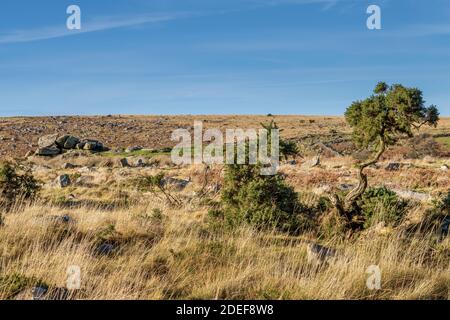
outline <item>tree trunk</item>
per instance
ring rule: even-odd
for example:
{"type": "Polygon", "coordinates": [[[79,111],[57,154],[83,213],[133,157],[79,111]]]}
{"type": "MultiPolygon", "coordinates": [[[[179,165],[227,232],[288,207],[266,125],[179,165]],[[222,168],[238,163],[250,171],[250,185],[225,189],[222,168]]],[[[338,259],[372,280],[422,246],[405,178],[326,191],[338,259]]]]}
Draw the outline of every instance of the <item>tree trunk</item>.
{"type": "Polygon", "coordinates": [[[335,194],[331,200],[334,205],[340,214],[346,217],[350,222],[351,218],[350,213],[357,199],[359,199],[365,191],[367,187],[368,183],[367,175],[363,172],[365,168],[378,162],[381,156],[384,152],[386,148],[386,144],[383,136],[380,136],[380,142],[379,149],[373,158],[363,163],[358,165],[358,185],[346,195],[345,199],[343,201],[335,194]]]}

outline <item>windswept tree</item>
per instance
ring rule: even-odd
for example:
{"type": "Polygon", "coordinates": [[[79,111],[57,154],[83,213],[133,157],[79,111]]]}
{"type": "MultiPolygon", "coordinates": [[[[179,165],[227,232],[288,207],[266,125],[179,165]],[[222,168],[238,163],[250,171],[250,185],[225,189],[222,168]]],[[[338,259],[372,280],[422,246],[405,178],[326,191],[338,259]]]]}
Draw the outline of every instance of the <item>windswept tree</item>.
{"type": "Polygon", "coordinates": [[[368,159],[357,164],[359,182],[357,186],[344,197],[334,195],[332,200],[338,211],[350,221],[353,217],[356,202],[366,190],[368,182],[364,169],[378,162],[380,158],[388,146],[393,145],[402,137],[412,137],[414,129],[418,129],[425,125],[436,126],[439,119],[439,113],[437,107],[433,105],[426,107],[421,90],[414,88],[410,88],[397,84],[390,86],[383,82],[379,82],[376,87],[373,95],[364,100],[354,102],[346,111],[345,116],[346,120],[353,130],[353,140],[358,147],[372,152],[368,159]]]}

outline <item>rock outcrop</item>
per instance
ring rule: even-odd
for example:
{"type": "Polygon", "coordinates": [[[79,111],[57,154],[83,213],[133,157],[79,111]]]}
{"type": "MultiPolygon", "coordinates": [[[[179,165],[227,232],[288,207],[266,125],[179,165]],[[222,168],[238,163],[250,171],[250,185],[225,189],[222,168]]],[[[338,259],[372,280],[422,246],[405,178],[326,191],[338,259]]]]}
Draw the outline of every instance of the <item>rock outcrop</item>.
{"type": "Polygon", "coordinates": [[[62,153],[66,150],[71,150],[75,149],[82,150],[86,150],[94,152],[101,152],[110,150],[106,147],[102,143],[96,140],[88,139],[82,140],[74,136],[66,134],[64,135],[52,134],[50,135],[42,136],[38,142],[38,150],[34,153],[39,156],[54,156],[62,153]]]}

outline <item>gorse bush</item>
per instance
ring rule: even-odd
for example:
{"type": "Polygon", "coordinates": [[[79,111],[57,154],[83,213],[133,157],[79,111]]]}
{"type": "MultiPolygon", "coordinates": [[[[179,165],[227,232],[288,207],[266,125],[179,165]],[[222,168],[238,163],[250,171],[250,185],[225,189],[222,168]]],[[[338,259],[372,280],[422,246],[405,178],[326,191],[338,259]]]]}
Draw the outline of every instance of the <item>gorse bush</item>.
{"type": "Polygon", "coordinates": [[[448,192],[435,199],[433,202],[433,206],[427,211],[426,217],[424,220],[424,226],[421,228],[425,231],[437,231],[438,235],[443,238],[448,236],[449,229],[450,213],[450,190],[448,192]]]}
{"type": "Polygon", "coordinates": [[[15,201],[15,200],[19,198],[26,199],[32,199],[36,197],[40,189],[38,182],[28,170],[22,174],[17,173],[18,169],[9,163],[4,163],[0,168],[0,200],[8,205],[15,201]]]}
{"type": "MultiPolygon", "coordinates": [[[[279,148],[280,158],[284,158],[286,161],[290,157],[296,158],[296,157],[300,155],[300,151],[296,142],[295,141],[282,139],[280,137],[279,142],[279,148]]],[[[271,130],[276,130],[283,131],[278,126],[274,120],[270,121],[272,122],[266,124],[262,123],[261,124],[262,127],[268,131],[269,135],[271,134],[271,130]]],[[[270,137],[269,140],[270,142],[270,137]]]]}
{"type": "Polygon", "coordinates": [[[228,165],[225,170],[224,185],[222,191],[222,211],[215,210],[212,214],[217,217],[221,216],[225,220],[228,225],[235,226],[243,223],[247,223],[255,226],[259,229],[277,229],[281,231],[296,232],[303,226],[306,220],[305,216],[301,214],[305,209],[298,201],[297,195],[293,188],[287,185],[283,177],[277,174],[272,176],[265,176],[260,174],[260,165],[228,165]]]}
{"type": "Polygon", "coordinates": [[[144,175],[139,177],[133,181],[133,183],[139,191],[146,192],[150,192],[156,196],[158,196],[157,191],[160,191],[164,196],[168,203],[175,206],[182,205],[179,199],[169,191],[167,187],[165,174],[162,172],[155,175],[144,175]]]}
{"type": "Polygon", "coordinates": [[[358,205],[365,219],[364,227],[367,228],[372,226],[380,222],[384,222],[386,225],[393,226],[397,225],[399,223],[406,213],[407,202],[398,198],[398,196],[392,191],[383,186],[378,188],[370,188],[366,191],[358,202],[358,205]]]}
{"type": "Polygon", "coordinates": [[[435,200],[433,204],[434,204],[434,209],[439,212],[443,214],[441,215],[450,215],[450,191],[449,191],[441,197],[435,200]]]}

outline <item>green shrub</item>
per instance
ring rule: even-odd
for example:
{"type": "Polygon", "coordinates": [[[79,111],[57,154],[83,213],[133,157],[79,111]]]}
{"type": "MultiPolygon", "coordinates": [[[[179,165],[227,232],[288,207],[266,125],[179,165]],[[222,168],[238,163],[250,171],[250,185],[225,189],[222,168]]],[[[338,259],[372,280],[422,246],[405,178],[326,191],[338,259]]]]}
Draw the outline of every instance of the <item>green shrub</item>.
{"type": "Polygon", "coordinates": [[[280,153],[285,159],[286,160],[291,156],[294,158],[298,156],[299,156],[300,152],[296,142],[295,141],[287,140],[280,140],[280,153]]]}
{"type": "Polygon", "coordinates": [[[164,173],[161,172],[155,175],[144,175],[137,178],[133,180],[132,184],[136,186],[139,191],[146,192],[150,192],[156,196],[158,196],[157,191],[161,192],[169,203],[174,206],[178,206],[181,205],[181,201],[174,195],[170,192],[166,186],[166,178],[164,173]]]}
{"type": "Polygon", "coordinates": [[[421,229],[427,231],[437,231],[438,235],[442,238],[448,236],[448,227],[446,228],[445,226],[450,218],[450,191],[445,194],[437,198],[433,201],[433,205],[430,209],[426,211],[426,215],[422,224],[421,229]]]}
{"type": "Polygon", "coordinates": [[[298,201],[297,195],[293,188],[287,185],[282,176],[277,174],[272,176],[260,175],[260,166],[256,165],[228,165],[225,170],[224,185],[222,191],[222,211],[215,210],[210,213],[210,216],[223,218],[228,225],[235,226],[244,223],[256,226],[259,229],[277,229],[281,231],[296,232],[304,225],[306,218],[302,213],[306,210],[298,201]]]}
{"type": "Polygon", "coordinates": [[[433,201],[434,210],[439,212],[443,215],[450,215],[450,191],[448,191],[447,194],[445,194],[441,197],[433,201]]]}
{"type": "Polygon", "coordinates": [[[383,186],[378,188],[369,188],[363,195],[357,204],[362,211],[365,220],[364,227],[367,228],[383,221],[386,225],[393,226],[397,225],[404,216],[406,212],[407,202],[398,198],[398,196],[392,191],[383,186]]]}
{"type": "MultiPolygon", "coordinates": [[[[279,148],[280,158],[284,158],[286,160],[290,157],[296,158],[296,157],[300,155],[300,151],[296,142],[291,140],[285,140],[280,138],[279,141],[279,148]]],[[[268,131],[269,135],[271,134],[271,130],[276,130],[283,131],[278,126],[274,120],[270,121],[272,122],[266,124],[262,123],[261,124],[262,127],[268,131]]]]}
{"type": "Polygon", "coordinates": [[[16,167],[9,163],[4,163],[0,168],[0,196],[2,201],[9,205],[17,199],[19,198],[26,199],[32,199],[36,197],[40,189],[39,185],[37,181],[29,171],[25,171],[22,175],[17,173],[17,167],[16,167]]]}
{"type": "Polygon", "coordinates": [[[32,286],[47,285],[40,280],[36,279],[33,277],[27,277],[23,275],[16,273],[11,274],[0,275],[0,299],[8,300],[13,298],[22,291],[28,287],[32,286]]]}

